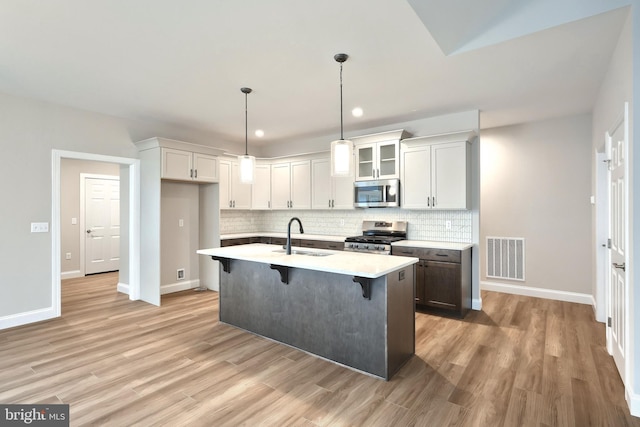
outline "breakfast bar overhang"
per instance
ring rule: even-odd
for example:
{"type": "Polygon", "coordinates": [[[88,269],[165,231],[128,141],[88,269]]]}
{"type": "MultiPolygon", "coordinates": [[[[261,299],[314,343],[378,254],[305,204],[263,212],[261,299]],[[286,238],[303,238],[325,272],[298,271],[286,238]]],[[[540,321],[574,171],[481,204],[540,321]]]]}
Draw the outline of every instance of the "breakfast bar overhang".
{"type": "Polygon", "coordinates": [[[419,259],[415,258],[313,249],[309,251],[294,247],[291,255],[286,255],[278,245],[252,244],[199,250],[199,254],[210,256],[221,263],[219,305],[220,321],[293,347],[376,377],[388,380],[411,358],[415,351],[414,265],[419,259]]]}

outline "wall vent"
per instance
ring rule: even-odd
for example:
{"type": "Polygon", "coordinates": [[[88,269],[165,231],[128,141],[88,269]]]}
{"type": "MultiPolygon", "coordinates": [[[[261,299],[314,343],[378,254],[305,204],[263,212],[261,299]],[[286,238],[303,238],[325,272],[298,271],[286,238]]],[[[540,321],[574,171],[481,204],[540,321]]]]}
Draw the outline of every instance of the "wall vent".
{"type": "Polygon", "coordinates": [[[525,238],[497,237],[487,237],[487,263],[486,276],[489,278],[494,278],[525,281],[525,238]]]}

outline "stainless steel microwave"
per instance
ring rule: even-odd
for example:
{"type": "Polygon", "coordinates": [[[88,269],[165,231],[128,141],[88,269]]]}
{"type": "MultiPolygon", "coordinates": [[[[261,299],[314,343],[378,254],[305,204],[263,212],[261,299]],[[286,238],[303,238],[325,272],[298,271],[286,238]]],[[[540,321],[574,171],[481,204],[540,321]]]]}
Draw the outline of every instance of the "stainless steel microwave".
{"type": "Polygon", "coordinates": [[[354,206],[363,208],[368,207],[400,207],[400,181],[397,179],[389,179],[386,180],[358,181],[354,182],[354,206]]]}

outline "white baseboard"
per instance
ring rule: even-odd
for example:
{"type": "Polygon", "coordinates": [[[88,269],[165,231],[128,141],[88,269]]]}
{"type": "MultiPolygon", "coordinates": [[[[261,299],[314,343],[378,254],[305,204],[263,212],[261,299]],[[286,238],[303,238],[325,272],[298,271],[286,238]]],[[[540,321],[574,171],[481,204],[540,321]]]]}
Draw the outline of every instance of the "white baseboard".
{"type": "Polygon", "coordinates": [[[482,290],[492,291],[547,299],[584,304],[588,305],[592,305],[594,301],[592,295],[572,292],[562,291],[524,286],[495,282],[481,281],[480,286],[482,290]]]}
{"type": "Polygon", "coordinates": [[[630,411],[631,415],[635,417],[640,417],[640,395],[634,392],[631,387],[626,387],[625,391],[625,395],[630,411]]]}
{"type": "Polygon", "coordinates": [[[10,328],[27,324],[51,319],[57,317],[52,306],[48,308],[41,309],[5,316],[0,318],[0,330],[10,328]]]}
{"type": "Polygon", "coordinates": [[[472,307],[470,307],[474,310],[482,310],[482,298],[480,297],[476,299],[472,299],[472,307]]]}
{"type": "Polygon", "coordinates": [[[61,280],[74,278],[83,277],[83,275],[80,270],[75,270],[71,271],[61,272],[61,280]]]}
{"type": "Polygon", "coordinates": [[[170,284],[165,285],[161,285],[160,291],[161,295],[176,292],[187,290],[199,287],[199,279],[195,279],[197,280],[182,281],[170,284]]]}
{"type": "Polygon", "coordinates": [[[125,283],[118,282],[117,287],[117,291],[125,294],[129,295],[129,285],[125,283]]]}

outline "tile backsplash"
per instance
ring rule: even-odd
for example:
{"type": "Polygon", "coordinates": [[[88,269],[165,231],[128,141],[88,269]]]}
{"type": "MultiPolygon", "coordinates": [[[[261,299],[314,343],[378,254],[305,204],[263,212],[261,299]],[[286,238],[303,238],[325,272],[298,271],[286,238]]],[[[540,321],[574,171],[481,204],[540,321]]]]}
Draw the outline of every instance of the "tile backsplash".
{"type": "MultiPolygon", "coordinates": [[[[472,243],[472,211],[444,211],[410,210],[395,208],[379,209],[331,210],[285,210],[263,211],[237,210],[220,210],[220,234],[227,234],[261,232],[285,232],[290,218],[296,216],[302,221],[306,233],[313,234],[343,236],[350,236],[362,234],[362,220],[408,221],[408,239],[468,243],[472,243]],[[447,229],[446,225],[450,220],[451,228],[447,229]]],[[[297,224],[293,224],[293,230],[297,231],[297,224]]]]}

